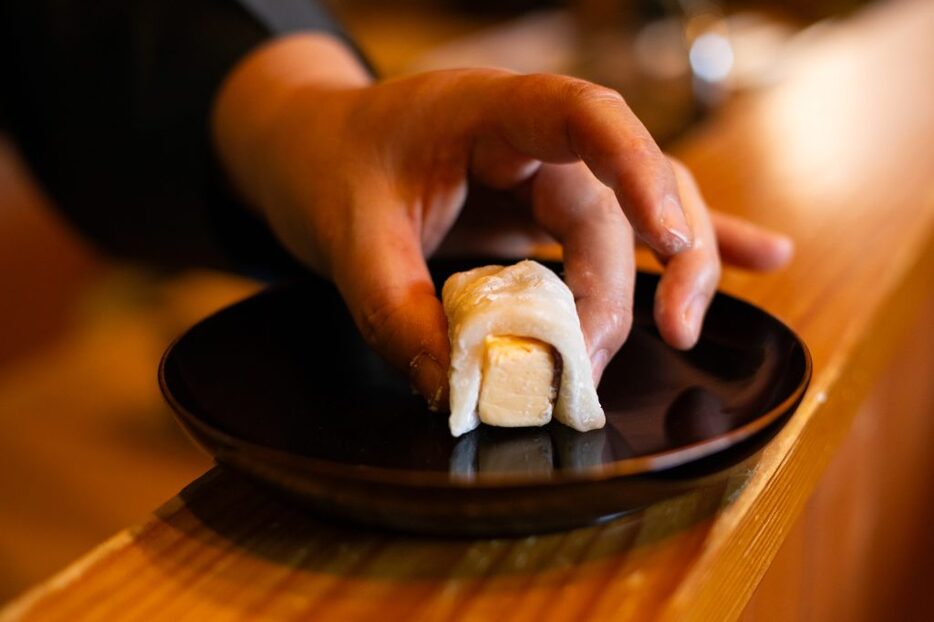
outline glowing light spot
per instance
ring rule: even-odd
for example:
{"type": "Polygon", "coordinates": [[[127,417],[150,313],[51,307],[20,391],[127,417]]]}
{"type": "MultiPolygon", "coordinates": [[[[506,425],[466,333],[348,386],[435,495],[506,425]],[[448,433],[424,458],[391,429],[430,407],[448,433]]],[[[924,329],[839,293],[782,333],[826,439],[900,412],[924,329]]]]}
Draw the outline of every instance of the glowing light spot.
{"type": "Polygon", "coordinates": [[[695,74],[702,79],[708,82],[719,82],[727,78],[733,66],[734,58],[732,47],[725,36],[715,33],[706,33],[697,37],[691,46],[689,53],[690,64],[695,74]]]}

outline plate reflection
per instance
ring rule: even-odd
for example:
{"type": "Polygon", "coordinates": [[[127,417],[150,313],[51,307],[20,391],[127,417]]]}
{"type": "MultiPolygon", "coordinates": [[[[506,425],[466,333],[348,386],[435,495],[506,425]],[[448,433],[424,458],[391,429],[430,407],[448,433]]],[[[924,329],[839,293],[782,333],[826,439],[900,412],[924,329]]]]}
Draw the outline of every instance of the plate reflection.
{"type": "Polygon", "coordinates": [[[455,479],[473,479],[477,474],[491,475],[546,475],[557,470],[578,471],[597,467],[635,455],[632,449],[621,435],[611,426],[582,433],[555,422],[540,428],[497,428],[482,426],[460,438],[452,451],[450,461],[450,474],[455,479]]]}

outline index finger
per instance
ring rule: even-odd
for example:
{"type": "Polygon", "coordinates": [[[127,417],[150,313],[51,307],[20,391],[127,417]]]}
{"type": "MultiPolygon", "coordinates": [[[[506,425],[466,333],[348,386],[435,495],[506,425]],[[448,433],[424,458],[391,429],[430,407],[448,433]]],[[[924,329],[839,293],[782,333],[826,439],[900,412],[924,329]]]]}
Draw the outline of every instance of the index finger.
{"type": "Polygon", "coordinates": [[[491,90],[487,109],[480,120],[482,131],[493,132],[516,151],[546,162],[561,163],[582,160],[598,179],[613,190],[627,218],[640,238],[662,256],[671,256],[691,246],[693,235],[684,214],[673,171],[668,161],[645,128],[634,115],[618,92],[583,80],[553,75],[499,75],[499,86],[491,90]]]}
{"type": "MultiPolygon", "coordinates": [[[[420,239],[408,220],[401,204],[385,210],[371,210],[368,216],[339,247],[332,269],[334,280],[365,341],[399,370],[407,373],[414,386],[428,401],[431,408],[442,407],[447,403],[449,355],[446,318],[433,284],[422,252],[420,239]]],[[[389,195],[378,195],[384,205],[393,200],[389,195]]],[[[361,197],[361,201],[371,204],[377,201],[361,197]]]]}

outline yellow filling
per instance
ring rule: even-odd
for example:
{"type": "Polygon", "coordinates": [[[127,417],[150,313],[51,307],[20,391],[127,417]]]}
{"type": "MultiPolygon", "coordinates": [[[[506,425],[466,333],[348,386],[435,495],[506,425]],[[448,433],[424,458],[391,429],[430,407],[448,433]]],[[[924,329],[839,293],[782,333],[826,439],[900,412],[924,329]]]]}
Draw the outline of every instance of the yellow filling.
{"type": "Polygon", "coordinates": [[[506,427],[540,426],[550,421],[557,390],[557,377],[558,357],[553,347],[535,339],[521,337],[492,335],[485,338],[485,349],[482,367],[482,381],[478,405],[479,418],[485,424],[506,427]]]}

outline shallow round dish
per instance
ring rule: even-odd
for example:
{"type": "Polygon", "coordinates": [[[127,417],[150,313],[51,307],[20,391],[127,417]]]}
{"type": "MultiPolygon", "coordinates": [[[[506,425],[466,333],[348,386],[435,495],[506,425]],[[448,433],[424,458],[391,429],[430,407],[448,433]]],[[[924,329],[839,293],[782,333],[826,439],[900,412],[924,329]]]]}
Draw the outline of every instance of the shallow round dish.
{"type": "MultiPolygon", "coordinates": [[[[271,288],[221,311],[195,325],[168,349],[160,366],[160,387],[185,429],[221,463],[260,480],[327,514],[375,525],[426,533],[493,535],[562,529],[609,518],[681,492],[717,483],[755,458],[755,452],[779,430],[801,399],[810,378],[811,364],[806,347],[790,329],[761,309],[721,293],[714,298],[697,347],[686,353],[663,344],[651,318],[656,275],[638,274],[633,329],[627,343],[608,366],[598,391],[608,418],[606,428],[582,434],[555,422],[541,428],[507,429],[481,427],[459,438],[451,438],[445,416],[429,411],[405,380],[362,342],[335,288],[325,281],[310,279],[271,288]]],[[[434,263],[432,270],[439,286],[450,273],[496,261],[434,263]]]]}

